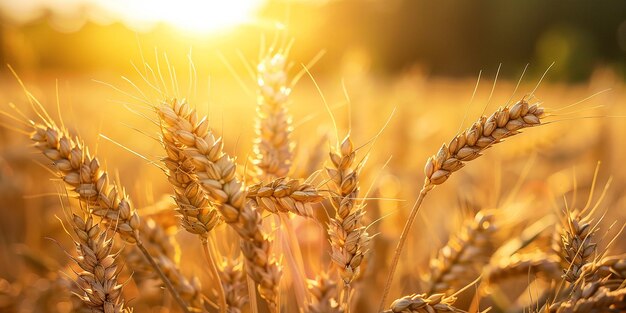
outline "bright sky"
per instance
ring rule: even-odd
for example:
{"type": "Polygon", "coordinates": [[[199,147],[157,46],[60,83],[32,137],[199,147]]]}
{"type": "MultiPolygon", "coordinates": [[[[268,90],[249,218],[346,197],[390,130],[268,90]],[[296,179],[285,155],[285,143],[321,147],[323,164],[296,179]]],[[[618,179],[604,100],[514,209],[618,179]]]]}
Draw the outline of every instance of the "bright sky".
{"type": "Polygon", "coordinates": [[[0,0],[0,9],[11,18],[19,22],[27,22],[38,17],[48,9],[54,12],[51,23],[61,31],[71,31],[76,30],[88,20],[104,24],[120,20],[130,27],[139,31],[148,29],[156,23],[163,22],[182,30],[200,33],[208,33],[221,30],[252,21],[257,12],[266,0],[23,0],[0,0]]]}

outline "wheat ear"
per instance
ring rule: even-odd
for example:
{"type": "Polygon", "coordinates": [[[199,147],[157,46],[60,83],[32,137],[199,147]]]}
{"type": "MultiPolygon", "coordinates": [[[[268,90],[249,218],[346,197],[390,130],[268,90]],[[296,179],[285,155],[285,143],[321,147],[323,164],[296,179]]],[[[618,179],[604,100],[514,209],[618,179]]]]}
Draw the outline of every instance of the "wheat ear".
{"type": "Polygon", "coordinates": [[[560,238],[560,246],[555,248],[562,261],[563,276],[565,280],[571,283],[576,282],[581,275],[583,266],[590,262],[596,251],[596,245],[592,240],[597,228],[592,225],[593,220],[586,216],[582,216],[580,211],[567,211],[563,218],[560,226],[557,232],[560,238]]]}
{"type": "Polygon", "coordinates": [[[316,276],[314,280],[307,280],[307,290],[311,293],[313,300],[308,306],[308,312],[313,313],[341,313],[345,311],[340,306],[335,296],[337,295],[337,283],[329,277],[327,273],[323,272],[316,276]]]}
{"type": "Polygon", "coordinates": [[[74,214],[70,221],[73,230],[76,235],[75,241],[77,256],[73,259],[82,270],[77,275],[76,281],[82,293],[78,295],[86,306],[90,308],[91,312],[113,313],[126,312],[132,312],[132,309],[124,308],[124,301],[122,297],[122,285],[118,283],[117,279],[119,272],[116,260],[117,254],[112,252],[113,240],[106,237],[106,232],[101,229],[99,224],[94,225],[93,218],[90,216],[84,219],[74,214]]]}
{"type": "Polygon", "coordinates": [[[521,276],[525,276],[529,274],[533,275],[537,274],[545,276],[548,278],[555,278],[559,276],[559,261],[555,256],[541,252],[533,252],[531,253],[515,254],[508,258],[503,258],[496,260],[486,269],[486,279],[489,284],[496,284],[499,282],[504,280],[521,276]]]}
{"type": "Polygon", "coordinates": [[[67,133],[50,122],[45,125],[32,123],[34,130],[30,137],[35,143],[35,147],[41,151],[47,158],[53,162],[53,166],[71,191],[76,193],[81,201],[85,203],[91,214],[102,218],[103,222],[117,232],[124,241],[136,245],[160,277],[176,301],[180,305],[184,312],[188,312],[186,303],[180,296],[153,258],[148,252],[140,239],[139,232],[141,221],[138,215],[132,206],[124,191],[109,182],[108,174],[100,166],[98,159],[91,156],[87,149],[77,140],[72,140],[67,133]]]}
{"type": "Polygon", "coordinates": [[[424,168],[425,178],[424,184],[406,222],[395,250],[387,280],[384,288],[379,311],[382,311],[391,286],[397,265],[404,245],[416,216],[427,193],[436,186],[445,182],[453,172],[460,170],[467,162],[477,158],[487,149],[509,137],[518,134],[523,129],[541,125],[541,120],[544,115],[544,109],[538,104],[531,105],[523,98],[512,106],[501,107],[488,117],[482,116],[470,127],[453,138],[448,145],[444,143],[437,153],[428,159],[424,168]]]}
{"type": "Polygon", "coordinates": [[[626,280],[626,258],[623,256],[614,256],[606,257],[596,262],[589,262],[582,267],[581,275],[580,276],[585,278],[585,281],[589,282],[598,281],[604,278],[608,278],[611,280],[615,280],[619,282],[626,280]]]}
{"type": "Polygon", "coordinates": [[[267,184],[260,183],[250,186],[247,190],[247,197],[256,201],[260,207],[273,213],[283,212],[284,213],[290,212],[303,217],[312,217],[312,209],[311,204],[322,201],[323,197],[315,187],[306,183],[302,183],[295,179],[279,178],[267,184]]]}
{"type": "Polygon", "coordinates": [[[456,300],[454,296],[447,297],[443,294],[434,294],[429,296],[426,294],[416,294],[405,296],[394,301],[391,305],[389,310],[382,312],[385,313],[438,313],[451,312],[464,313],[465,311],[455,308],[453,305],[456,300]]]}
{"type": "Polygon", "coordinates": [[[624,312],[626,309],[626,288],[622,288],[617,290],[612,291],[606,287],[602,286],[601,282],[595,282],[586,285],[566,300],[552,304],[549,308],[549,312],[562,313],[576,313],[599,312],[624,312]]]}
{"type": "Polygon", "coordinates": [[[291,90],[288,85],[286,72],[287,64],[286,55],[279,53],[266,55],[257,66],[257,82],[258,86],[256,130],[257,137],[254,143],[253,150],[255,154],[253,161],[259,177],[272,179],[286,176],[290,171],[293,155],[293,145],[290,140],[292,119],[287,110],[286,106],[291,90]]]}
{"type": "Polygon", "coordinates": [[[339,274],[344,284],[344,300],[341,301],[348,312],[349,302],[350,284],[359,273],[361,264],[368,249],[370,237],[363,222],[363,217],[365,213],[363,205],[358,199],[359,193],[359,178],[360,164],[354,164],[356,153],[349,135],[343,139],[338,149],[330,152],[330,158],[333,166],[325,168],[334,186],[330,196],[331,203],[336,212],[334,218],[329,219],[328,232],[330,238],[331,252],[331,258],[338,268],[339,274]]]}
{"type": "Polygon", "coordinates": [[[229,313],[241,313],[243,308],[249,300],[246,294],[246,278],[242,270],[242,265],[237,259],[223,258],[223,261],[218,265],[220,270],[219,273],[226,297],[227,311],[229,313]]]}
{"type": "MultiPolygon", "coordinates": [[[[220,221],[219,213],[209,200],[199,183],[193,179],[192,174],[194,169],[192,161],[181,151],[184,147],[174,139],[175,135],[169,132],[167,128],[161,125],[161,141],[167,155],[162,161],[165,165],[167,169],[166,173],[170,183],[174,188],[174,198],[178,208],[177,210],[181,217],[181,225],[189,232],[199,236],[209,267],[210,272],[217,284],[218,300],[221,313],[225,313],[227,308],[225,295],[213,255],[208,247],[209,233],[220,221]]],[[[174,98],[170,107],[175,108],[180,112],[185,112],[189,111],[189,106],[184,100],[179,103],[174,98]]]]}
{"type": "MultiPolygon", "coordinates": [[[[161,140],[167,156],[161,160],[166,167],[168,179],[170,183],[174,188],[174,199],[178,207],[176,211],[180,214],[181,220],[181,225],[190,233],[199,235],[203,238],[207,238],[210,231],[217,225],[220,220],[218,212],[212,205],[204,192],[198,183],[192,178],[193,168],[193,163],[182,151],[183,147],[173,139],[175,135],[169,132],[162,124],[161,129],[161,140]]],[[[189,110],[188,105],[184,100],[179,103],[175,98],[170,106],[184,112],[189,110]]]]}
{"type": "Polygon", "coordinates": [[[174,134],[174,139],[179,143],[185,146],[183,151],[193,164],[195,178],[220,212],[225,222],[231,226],[241,237],[242,252],[247,261],[248,272],[258,285],[259,294],[269,303],[271,311],[277,311],[278,288],[281,272],[276,260],[271,257],[270,249],[271,243],[267,236],[263,233],[261,215],[251,202],[246,201],[246,193],[242,187],[242,183],[236,178],[236,164],[230,157],[223,152],[221,139],[216,139],[210,130],[206,119],[198,120],[194,110],[180,111],[179,107],[166,103],[157,108],[162,123],[169,133],[174,134]]]}
{"type": "Polygon", "coordinates": [[[471,219],[467,219],[461,228],[460,232],[453,236],[448,242],[439,252],[436,258],[431,260],[431,273],[429,281],[431,285],[429,294],[438,293],[446,293],[455,287],[460,287],[473,280],[472,275],[476,274],[476,265],[483,263],[482,260],[488,259],[492,249],[491,243],[493,234],[496,230],[494,223],[494,215],[488,211],[478,211],[471,219]]]}

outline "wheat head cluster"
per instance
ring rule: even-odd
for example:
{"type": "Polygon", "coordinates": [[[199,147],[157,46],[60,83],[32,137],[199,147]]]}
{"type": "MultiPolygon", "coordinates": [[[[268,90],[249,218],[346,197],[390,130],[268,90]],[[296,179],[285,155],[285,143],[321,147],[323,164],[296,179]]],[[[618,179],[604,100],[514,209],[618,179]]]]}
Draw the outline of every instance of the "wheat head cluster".
{"type": "MultiPolygon", "coordinates": [[[[472,176],[460,174],[496,149],[508,150],[506,141],[528,136],[560,118],[559,111],[546,109],[532,91],[483,113],[465,128],[439,127],[448,139],[441,147],[393,139],[433,155],[424,159],[403,156],[421,170],[402,168],[400,178],[377,174],[370,158],[393,154],[377,146],[384,138],[385,128],[368,140],[357,134],[358,127],[339,127],[329,105],[320,104],[315,110],[331,116],[335,126],[322,134],[296,132],[299,122],[290,112],[299,105],[292,99],[292,90],[304,73],[289,58],[289,49],[268,49],[251,69],[255,78],[256,112],[250,151],[235,152],[216,122],[174,86],[169,91],[161,69],[143,63],[138,71],[146,88],[130,82],[132,92],[113,86],[118,93],[131,96],[135,104],[125,106],[150,121],[153,128],[139,130],[159,145],[159,156],[143,156],[119,140],[128,155],[140,155],[145,166],[158,168],[167,191],[148,201],[136,201],[122,180],[142,184],[142,176],[123,177],[129,172],[98,156],[103,144],[90,147],[77,129],[52,116],[50,106],[41,103],[17,76],[27,100],[21,105],[17,99],[2,109],[6,133],[31,139],[28,158],[48,169],[49,179],[38,176],[38,181],[52,186],[56,192],[51,197],[52,213],[30,214],[28,223],[37,229],[47,220],[63,230],[51,236],[41,229],[33,235],[43,237],[59,251],[58,256],[41,256],[26,247],[12,249],[35,274],[39,285],[28,285],[24,280],[0,277],[0,311],[7,312],[262,312],[405,312],[626,312],[626,259],[620,235],[623,221],[606,223],[605,216],[612,216],[602,202],[610,188],[610,180],[599,189],[598,168],[587,184],[575,182],[552,197],[553,203],[542,201],[523,181],[528,172],[549,173],[547,168],[530,163],[524,170],[503,162],[472,176]],[[448,230],[421,208],[435,204],[426,200],[440,192],[460,200],[458,206],[443,209],[443,219],[458,219],[457,226],[448,230]],[[488,180],[496,170],[516,183],[497,202],[478,201],[480,193],[497,194],[496,187],[481,187],[479,180],[488,180]],[[457,177],[475,183],[475,188],[443,189],[457,177]],[[398,184],[415,192],[413,199],[396,199],[398,184]],[[586,203],[574,200],[580,190],[588,195],[586,203]],[[550,214],[533,214],[541,206],[551,207],[550,214]],[[385,204],[397,207],[391,214],[381,212],[385,204]],[[63,243],[70,237],[74,249],[63,243]]],[[[552,151],[561,139],[541,134],[551,139],[528,144],[530,152],[552,151]]],[[[401,116],[389,118],[390,123],[415,124],[401,116]]],[[[356,100],[348,104],[350,110],[359,110],[356,100]]]]}

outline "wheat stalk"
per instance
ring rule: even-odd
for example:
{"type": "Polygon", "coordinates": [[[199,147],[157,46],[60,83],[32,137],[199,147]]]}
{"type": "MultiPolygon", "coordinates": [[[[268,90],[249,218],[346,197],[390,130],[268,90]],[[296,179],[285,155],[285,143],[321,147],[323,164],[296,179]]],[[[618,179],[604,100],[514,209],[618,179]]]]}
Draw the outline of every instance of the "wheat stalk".
{"type": "MultiPolygon", "coordinates": [[[[221,313],[225,313],[227,309],[227,305],[224,292],[213,256],[208,247],[209,233],[220,221],[220,217],[218,211],[209,200],[199,183],[193,179],[192,174],[194,169],[192,161],[182,152],[183,146],[175,141],[174,134],[170,133],[167,128],[161,125],[161,141],[167,155],[162,161],[165,165],[167,169],[166,173],[170,183],[174,188],[174,198],[178,207],[177,211],[181,216],[181,224],[188,232],[198,235],[200,238],[210,271],[213,279],[217,281],[218,299],[221,313]]],[[[180,113],[189,111],[190,109],[186,101],[179,102],[174,98],[169,106],[175,109],[180,113]]]]}
{"type": "Polygon", "coordinates": [[[521,276],[532,275],[536,274],[545,276],[548,278],[558,277],[560,269],[558,259],[552,255],[541,252],[532,252],[530,253],[525,253],[515,254],[508,258],[500,258],[491,264],[485,271],[486,280],[489,284],[494,285],[501,281],[521,276]]]}
{"type": "Polygon", "coordinates": [[[307,288],[314,300],[308,305],[308,312],[313,313],[340,313],[344,312],[335,297],[337,294],[337,283],[330,278],[327,273],[323,272],[315,276],[315,279],[309,280],[307,282],[307,288]]]}
{"type": "Polygon", "coordinates": [[[562,313],[573,313],[618,312],[623,312],[626,308],[626,288],[622,288],[614,291],[612,291],[602,285],[601,282],[594,282],[585,286],[566,300],[552,304],[549,308],[549,312],[562,313]]]}
{"type": "Polygon", "coordinates": [[[93,218],[90,216],[84,219],[74,214],[70,221],[73,230],[76,235],[75,240],[77,255],[73,260],[83,270],[77,274],[76,281],[82,292],[78,295],[86,306],[90,308],[92,312],[112,313],[125,312],[132,312],[132,309],[124,308],[124,301],[122,297],[122,285],[118,283],[117,279],[119,272],[116,260],[117,254],[112,252],[113,240],[106,237],[106,232],[102,231],[99,224],[94,225],[93,218]]]}
{"type": "Polygon", "coordinates": [[[429,296],[426,294],[416,294],[405,296],[394,301],[392,303],[389,310],[383,312],[385,313],[438,313],[451,312],[464,313],[465,311],[455,308],[453,305],[456,300],[454,296],[447,297],[443,294],[434,294],[429,296]]]}
{"type": "Polygon", "coordinates": [[[443,248],[439,252],[436,258],[431,260],[431,274],[429,280],[431,286],[428,294],[439,293],[445,293],[456,287],[460,287],[472,280],[471,276],[475,274],[477,265],[483,260],[487,259],[492,252],[491,245],[491,238],[496,229],[494,223],[494,215],[488,211],[478,211],[471,219],[466,220],[458,233],[452,237],[443,248]]]}
{"type": "Polygon", "coordinates": [[[51,122],[47,122],[46,125],[30,122],[34,130],[31,135],[31,139],[35,142],[35,147],[41,151],[51,161],[59,176],[64,181],[71,191],[78,195],[79,200],[86,204],[91,214],[100,217],[106,225],[115,230],[124,241],[136,245],[157,273],[183,311],[188,312],[187,306],[174,287],[144,246],[139,235],[139,229],[141,225],[141,220],[132,206],[125,192],[109,182],[108,175],[100,166],[98,159],[91,156],[88,150],[80,141],[71,139],[65,130],[61,130],[51,122]]]}
{"type": "Polygon", "coordinates": [[[592,240],[597,228],[592,225],[593,221],[589,218],[581,215],[581,212],[568,210],[563,218],[560,226],[557,232],[560,238],[560,246],[554,248],[561,258],[563,271],[565,280],[571,283],[576,282],[582,273],[582,269],[591,259],[596,251],[596,245],[592,240]]]}
{"type": "Polygon", "coordinates": [[[267,54],[257,66],[257,76],[258,92],[257,101],[256,138],[253,146],[254,156],[253,163],[257,170],[258,177],[272,179],[286,176],[289,172],[292,163],[293,153],[293,145],[290,140],[292,119],[285,107],[292,89],[288,85],[286,72],[287,64],[286,54],[279,53],[267,54]]]}
{"type": "MultiPolygon", "coordinates": [[[[179,263],[179,254],[178,247],[171,233],[167,231],[158,223],[150,217],[144,217],[141,226],[139,230],[142,235],[142,239],[147,251],[154,259],[164,274],[183,299],[188,302],[191,307],[200,309],[204,307],[204,300],[202,292],[202,288],[200,280],[195,276],[190,280],[181,273],[179,263]]],[[[142,252],[133,249],[125,254],[125,261],[133,270],[137,271],[151,279],[160,279],[159,274],[154,272],[151,264],[147,261],[142,252]]]]}
{"type": "Polygon", "coordinates": [[[360,164],[354,165],[356,155],[350,137],[346,135],[336,152],[329,152],[333,167],[326,168],[327,173],[334,184],[334,188],[330,198],[332,206],[336,209],[335,216],[329,221],[328,230],[331,246],[331,258],[338,268],[340,276],[345,286],[349,286],[360,270],[360,265],[368,248],[370,237],[362,220],[365,213],[362,203],[358,202],[359,188],[359,178],[360,164]]]}
{"type": "Polygon", "coordinates": [[[270,212],[275,213],[281,212],[285,213],[290,212],[303,217],[312,217],[312,209],[311,204],[321,202],[324,198],[315,187],[306,183],[302,183],[295,179],[279,178],[268,183],[258,183],[247,188],[247,197],[256,201],[261,208],[270,212]]]}
{"type": "Polygon", "coordinates": [[[453,172],[460,170],[466,163],[479,157],[485,150],[509,137],[518,134],[522,129],[541,125],[541,119],[544,115],[544,109],[538,104],[531,105],[523,98],[512,106],[501,107],[488,117],[482,116],[470,127],[453,138],[448,145],[444,143],[437,153],[428,159],[424,169],[425,177],[424,184],[405,224],[395,251],[379,308],[379,312],[383,310],[385,301],[388,295],[402,250],[418,211],[427,193],[436,186],[445,182],[453,172]]]}
{"type": "Polygon", "coordinates": [[[220,270],[219,273],[226,297],[227,311],[229,313],[241,313],[243,308],[249,300],[246,294],[246,278],[242,270],[242,264],[236,260],[228,258],[223,258],[223,261],[218,265],[220,270]]]}
{"type": "MultiPolygon", "coordinates": [[[[167,156],[161,160],[167,168],[168,181],[174,188],[174,198],[178,207],[177,210],[181,217],[181,225],[189,232],[200,236],[206,239],[210,231],[217,225],[220,220],[218,212],[212,205],[204,192],[198,183],[192,178],[193,168],[192,161],[184,155],[182,146],[174,141],[174,134],[169,133],[165,127],[161,126],[161,140],[167,156]]],[[[177,102],[175,98],[170,106],[180,111],[185,112],[189,110],[188,105],[185,101],[177,102]]]]}
{"type": "Polygon", "coordinates": [[[281,270],[276,260],[270,256],[271,242],[262,230],[261,215],[251,202],[246,201],[246,194],[241,183],[236,177],[236,165],[232,159],[222,151],[222,139],[216,139],[210,130],[206,119],[198,120],[195,111],[189,110],[183,113],[170,103],[165,103],[157,108],[162,123],[169,133],[173,134],[175,141],[185,146],[183,152],[192,161],[194,169],[194,177],[220,212],[225,222],[231,226],[241,237],[242,252],[247,261],[247,268],[251,277],[257,282],[259,293],[268,303],[272,312],[277,311],[278,284],[281,274],[281,270]]]}

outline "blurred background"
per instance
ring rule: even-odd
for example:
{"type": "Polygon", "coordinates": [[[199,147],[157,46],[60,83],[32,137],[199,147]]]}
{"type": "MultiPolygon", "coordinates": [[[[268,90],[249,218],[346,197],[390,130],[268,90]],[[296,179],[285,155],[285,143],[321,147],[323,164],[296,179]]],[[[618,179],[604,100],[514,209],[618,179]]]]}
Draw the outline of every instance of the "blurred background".
{"type": "Polygon", "coordinates": [[[434,75],[475,76],[478,70],[504,63],[503,75],[516,76],[518,69],[531,62],[538,71],[554,61],[558,64],[549,78],[561,81],[581,81],[589,78],[594,69],[600,66],[611,68],[623,77],[626,70],[626,2],[617,0],[603,1],[598,3],[581,0],[548,2],[538,0],[507,2],[492,0],[471,1],[373,0],[279,0],[196,1],[102,0],[34,0],[20,1],[2,0],[0,4],[0,60],[22,70],[87,72],[128,70],[129,59],[137,57],[139,44],[149,51],[153,47],[169,50],[172,59],[193,49],[196,61],[216,75],[220,71],[219,60],[211,56],[218,50],[228,54],[236,49],[253,56],[261,36],[270,34],[283,27],[296,41],[293,52],[295,59],[306,59],[323,49],[328,52],[318,69],[324,73],[336,71],[339,66],[357,60],[376,74],[394,74],[417,66],[434,75]]]}
{"type": "MultiPolygon", "coordinates": [[[[51,112],[59,111],[71,133],[79,135],[126,188],[141,215],[150,216],[172,190],[160,169],[118,145],[127,147],[155,162],[163,153],[150,111],[141,106],[141,93],[151,94],[151,87],[140,77],[145,63],[164,72],[166,88],[180,87],[180,94],[209,116],[213,127],[224,139],[226,151],[245,163],[251,154],[256,104],[256,78],[249,71],[259,60],[259,51],[277,41],[280,46],[292,41],[290,78],[295,76],[310,61],[325,52],[310,70],[337,120],[337,133],[325,109],[322,97],[307,74],[294,86],[289,109],[294,119],[294,141],[297,145],[293,176],[303,178],[322,168],[330,145],[349,131],[356,146],[367,143],[384,128],[370,152],[368,164],[363,170],[361,190],[370,190],[366,219],[374,224],[369,232],[378,234],[373,241],[372,256],[355,299],[355,312],[370,312],[377,305],[388,259],[423,181],[423,163],[457,132],[481,115],[533,91],[545,70],[554,63],[535,95],[549,109],[567,108],[552,117],[556,123],[532,129],[495,147],[428,195],[409,242],[392,290],[391,297],[423,291],[430,259],[473,209],[496,209],[501,212],[497,244],[501,244],[538,220],[560,213],[563,206],[582,207],[591,192],[592,203],[597,203],[600,191],[590,192],[596,162],[601,161],[597,186],[604,186],[611,177],[613,183],[599,207],[602,215],[603,248],[626,220],[626,174],[623,169],[626,104],[626,1],[542,0],[511,1],[339,0],[227,0],[221,1],[159,0],[0,0],[0,111],[15,113],[7,104],[11,101],[30,118],[35,118],[19,84],[4,64],[11,64],[32,94],[51,112]],[[529,63],[518,90],[515,85],[529,63]],[[481,80],[472,98],[479,72],[481,80]]],[[[0,312],[69,312],[72,308],[67,288],[53,283],[72,274],[64,250],[72,252],[72,242],[55,217],[64,217],[59,198],[60,184],[46,168],[47,162],[32,148],[21,124],[2,115],[0,125],[0,312]]],[[[310,278],[329,265],[324,231],[295,219],[310,278]]],[[[528,286],[528,276],[503,286],[497,301],[485,295],[484,306],[494,306],[494,312],[520,312],[530,304],[528,289],[545,288],[549,284],[528,286]]],[[[195,238],[171,224],[171,234],[181,246],[180,261],[183,274],[202,280],[206,296],[210,285],[195,238]]],[[[166,312],[174,307],[161,289],[130,281],[123,292],[137,312],[166,312]]],[[[552,233],[543,233],[531,249],[547,250],[552,233]]],[[[626,253],[626,241],[622,238],[613,243],[611,253],[626,253]]],[[[466,309],[473,295],[473,287],[460,298],[459,305],[466,309]]],[[[555,220],[548,221],[545,229],[552,229],[555,220]]],[[[170,202],[166,212],[173,215],[170,202]]]]}

